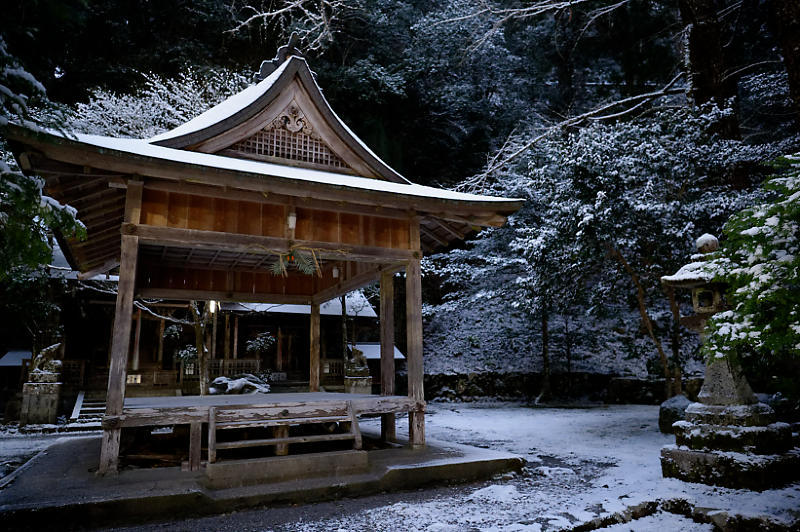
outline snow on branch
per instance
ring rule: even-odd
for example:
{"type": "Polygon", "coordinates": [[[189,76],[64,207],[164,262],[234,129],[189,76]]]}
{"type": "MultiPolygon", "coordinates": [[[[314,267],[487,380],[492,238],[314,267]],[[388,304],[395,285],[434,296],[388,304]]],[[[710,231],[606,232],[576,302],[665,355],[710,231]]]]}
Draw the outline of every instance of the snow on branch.
{"type": "MultiPolygon", "coordinates": [[[[583,4],[597,3],[595,0],[539,0],[520,7],[500,7],[488,0],[479,0],[475,9],[470,13],[446,18],[435,23],[431,26],[451,24],[483,17],[487,17],[494,20],[490,28],[467,48],[473,52],[485,43],[504,26],[511,21],[528,19],[554,12],[568,12],[570,19],[574,8],[583,4]]],[[[584,33],[593,22],[602,17],[627,4],[629,0],[622,0],[615,2],[610,2],[588,12],[587,16],[588,20],[581,30],[580,35],[584,33]]]]}
{"type": "Polygon", "coordinates": [[[549,136],[568,127],[577,126],[585,122],[617,119],[629,115],[646,104],[665,96],[685,93],[685,87],[674,87],[684,73],[679,73],[661,89],[629,97],[602,105],[590,111],[567,119],[548,127],[542,132],[515,149],[511,137],[506,140],[503,146],[492,158],[484,171],[466,180],[459,185],[456,190],[463,191],[478,192],[483,189],[490,175],[503,168],[523,154],[540,141],[549,136]],[[620,107],[624,108],[618,111],[613,111],[620,107]],[[510,149],[514,150],[506,155],[510,149]]]}
{"type": "Polygon", "coordinates": [[[340,22],[348,16],[362,8],[362,0],[282,0],[270,2],[264,2],[259,5],[248,4],[242,5],[234,2],[231,9],[241,15],[238,24],[227,32],[234,33],[256,24],[260,24],[264,27],[276,28],[287,37],[292,33],[296,33],[303,48],[308,51],[316,51],[324,48],[333,41],[340,22]]]}

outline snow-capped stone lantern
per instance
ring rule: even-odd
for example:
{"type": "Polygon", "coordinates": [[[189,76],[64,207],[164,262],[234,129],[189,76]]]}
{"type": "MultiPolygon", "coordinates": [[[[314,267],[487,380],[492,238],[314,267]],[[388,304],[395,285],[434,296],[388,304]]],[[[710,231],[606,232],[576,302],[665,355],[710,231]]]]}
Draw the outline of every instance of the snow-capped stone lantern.
{"type": "Polygon", "coordinates": [[[681,323],[689,329],[701,334],[709,317],[728,308],[725,298],[726,284],[713,281],[713,272],[706,268],[705,256],[719,249],[719,240],[714,236],[706,233],[697,239],[696,244],[697,254],[692,256],[693,261],[683,267],[674,275],[662,277],[662,284],[675,288],[691,290],[692,304],[695,314],[691,316],[681,316],[681,323]]]}
{"type": "MultiPolygon", "coordinates": [[[[800,454],[791,451],[793,445],[790,425],[776,421],[772,408],[758,401],[750,386],[736,357],[714,352],[706,361],[704,382],[696,401],[686,408],[686,420],[676,422],[672,425],[677,444],[663,447],[661,451],[662,476],[712,485],[760,490],[781,485],[800,474],[800,454]]],[[[688,328],[702,334],[709,317],[728,308],[723,294],[727,285],[713,281],[715,274],[704,257],[720,248],[718,241],[713,235],[704,234],[696,242],[698,254],[692,256],[692,262],[684,266],[674,275],[662,277],[661,281],[665,286],[692,290],[692,299],[695,315],[681,318],[681,323],[688,328]]]]}

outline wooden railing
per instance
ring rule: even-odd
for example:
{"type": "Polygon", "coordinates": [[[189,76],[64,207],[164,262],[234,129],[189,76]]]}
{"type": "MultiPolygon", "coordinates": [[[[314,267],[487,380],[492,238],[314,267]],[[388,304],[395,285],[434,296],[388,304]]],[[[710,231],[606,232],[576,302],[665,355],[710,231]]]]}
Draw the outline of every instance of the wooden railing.
{"type": "Polygon", "coordinates": [[[209,370],[211,380],[220,376],[230,376],[245,373],[258,373],[260,370],[260,360],[256,359],[218,359],[210,361],[209,370]]]}

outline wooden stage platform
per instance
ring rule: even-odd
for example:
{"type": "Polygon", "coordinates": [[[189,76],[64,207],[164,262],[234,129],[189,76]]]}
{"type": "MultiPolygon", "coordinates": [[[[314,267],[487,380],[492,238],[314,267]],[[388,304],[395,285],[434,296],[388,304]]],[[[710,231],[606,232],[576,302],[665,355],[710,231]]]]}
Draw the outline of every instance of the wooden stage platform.
{"type": "MultiPolygon", "coordinates": [[[[317,392],[300,393],[259,393],[235,395],[132,397],[125,399],[121,416],[103,416],[102,426],[105,431],[139,427],[150,427],[188,425],[190,429],[189,456],[188,470],[199,470],[201,463],[202,435],[204,425],[208,427],[209,439],[209,460],[213,461],[217,428],[234,428],[238,426],[257,427],[276,427],[277,438],[271,442],[260,440],[255,443],[279,444],[280,453],[288,452],[286,444],[296,441],[316,441],[317,437],[288,437],[288,426],[308,423],[317,423],[332,419],[348,419],[356,448],[360,448],[357,415],[379,415],[390,420],[391,431],[383,435],[388,439],[394,439],[394,414],[411,412],[422,413],[425,409],[425,403],[406,396],[398,396],[317,392]]],[[[236,446],[245,446],[251,443],[241,443],[236,446]]]]}
{"type": "Polygon", "coordinates": [[[230,395],[141,397],[125,398],[122,416],[105,416],[103,422],[104,427],[115,428],[184,424],[208,421],[209,409],[213,407],[238,408],[245,411],[251,408],[261,411],[272,408],[281,411],[313,410],[319,408],[324,408],[326,403],[339,402],[351,402],[356,415],[370,415],[424,411],[424,402],[420,403],[406,396],[391,396],[320,392],[307,392],[303,393],[261,393],[230,395]]]}

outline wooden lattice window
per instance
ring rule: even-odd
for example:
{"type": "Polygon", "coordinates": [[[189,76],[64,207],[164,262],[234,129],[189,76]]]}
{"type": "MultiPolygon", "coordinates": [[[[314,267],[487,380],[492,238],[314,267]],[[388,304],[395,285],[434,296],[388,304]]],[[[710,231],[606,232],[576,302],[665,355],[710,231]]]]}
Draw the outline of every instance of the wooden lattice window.
{"type": "Polygon", "coordinates": [[[346,164],[316,135],[303,114],[296,106],[291,105],[266,127],[251,136],[232,145],[229,149],[238,153],[249,154],[268,159],[275,158],[306,162],[315,165],[336,168],[349,168],[346,164]]]}

